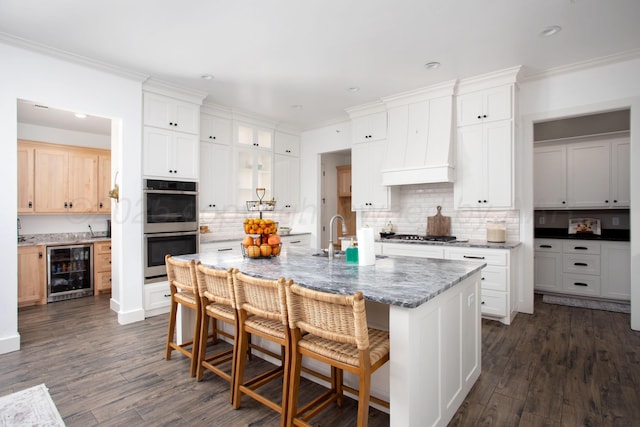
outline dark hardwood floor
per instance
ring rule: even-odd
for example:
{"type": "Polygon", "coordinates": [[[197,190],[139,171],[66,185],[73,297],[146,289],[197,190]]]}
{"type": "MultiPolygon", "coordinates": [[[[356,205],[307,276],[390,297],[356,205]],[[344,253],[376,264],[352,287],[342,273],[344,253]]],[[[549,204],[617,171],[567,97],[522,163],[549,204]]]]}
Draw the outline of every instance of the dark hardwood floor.
{"type": "MultiPolygon", "coordinates": [[[[0,396],[44,383],[68,426],[114,425],[141,426],[176,425],[256,426],[277,425],[279,415],[248,398],[243,398],[243,407],[236,412],[228,402],[228,384],[208,372],[200,384],[188,376],[188,359],[176,353],[171,361],[164,361],[163,353],[168,315],[157,316],[131,325],[118,325],[115,314],[109,310],[109,296],[100,296],[48,304],[19,310],[19,330],[22,341],[21,351],[0,355],[0,396]]],[[[511,327],[492,321],[483,321],[483,370],[479,380],[450,424],[456,426],[640,426],[640,333],[629,330],[629,314],[616,313],[544,304],[537,296],[534,315],[518,315],[511,327]]],[[[343,408],[330,407],[314,420],[316,425],[347,426],[355,425],[356,403],[348,398],[343,408]]],[[[371,408],[369,426],[385,426],[389,424],[388,415],[371,408]]],[[[305,381],[305,391],[312,395],[320,386],[305,381]]]]}

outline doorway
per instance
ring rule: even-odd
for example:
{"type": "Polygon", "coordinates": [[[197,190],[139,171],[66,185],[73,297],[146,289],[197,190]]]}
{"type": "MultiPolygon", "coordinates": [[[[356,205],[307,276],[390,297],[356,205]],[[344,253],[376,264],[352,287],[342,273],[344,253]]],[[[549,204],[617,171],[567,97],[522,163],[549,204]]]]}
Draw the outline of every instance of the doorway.
{"type": "MultiPolygon", "coordinates": [[[[351,166],[351,150],[342,150],[339,151],[321,154],[321,170],[320,213],[321,235],[320,242],[322,248],[327,248],[329,240],[329,222],[332,216],[339,212],[344,217],[347,227],[347,236],[355,235],[356,214],[350,208],[350,196],[348,204],[346,198],[337,196],[339,192],[338,181],[338,168],[342,166],[351,166]]],[[[342,235],[340,227],[335,227],[333,239],[334,244],[338,250],[342,235]]]]}

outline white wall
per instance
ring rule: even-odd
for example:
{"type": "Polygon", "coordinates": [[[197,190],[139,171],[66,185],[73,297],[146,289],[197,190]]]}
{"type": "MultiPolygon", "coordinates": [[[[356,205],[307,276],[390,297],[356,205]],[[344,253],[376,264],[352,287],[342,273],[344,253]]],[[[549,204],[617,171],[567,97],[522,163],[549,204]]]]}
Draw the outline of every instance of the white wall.
{"type": "MultiPolygon", "coordinates": [[[[112,308],[116,309],[120,324],[144,319],[142,291],[143,279],[142,257],[141,192],[142,81],[145,76],[123,73],[117,75],[78,63],[74,63],[0,41],[0,109],[0,180],[4,183],[6,200],[17,200],[17,99],[36,100],[52,107],[84,112],[112,119],[112,175],[118,168],[121,199],[120,205],[112,205],[113,275],[112,308]]],[[[3,256],[4,279],[0,288],[0,354],[19,349],[19,338],[17,318],[17,247],[15,239],[16,209],[5,209],[0,211],[0,251],[3,256]]]]}
{"type": "Polygon", "coordinates": [[[640,228],[633,225],[640,224],[640,80],[640,59],[636,58],[624,62],[606,63],[586,70],[564,71],[551,74],[546,77],[520,83],[520,110],[521,148],[516,171],[521,178],[522,187],[521,234],[523,241],[523,264],[521,282],[523,286],[519,293],[527,299],[519,303],[521,307],[529,306],[533,311],[533,135],[532,126],[534,122],[542,120],[622,108],[631,108],[631,215],[631,327],[636,330],[640,330],[640,228]]]}
{"type": "Polygon", "coordinates": [[[111,136],[105,135],[68,130],[25,123],[18,123],[18,138],[35,141],[94,148],[101,149],[111,149],[111,136]]]}
{"type": "Polygon", "coordinates": [[[351,148],[351,123],[347,121],[304,132],[301,136],[301,154],[300,158],[301,182],[301,210],[294,218],[292,225],[295,231],[311,232],[311,247],[320,247],[321,226],[319,205],[321,188],[321,154],[343,150],[351,148]]]}

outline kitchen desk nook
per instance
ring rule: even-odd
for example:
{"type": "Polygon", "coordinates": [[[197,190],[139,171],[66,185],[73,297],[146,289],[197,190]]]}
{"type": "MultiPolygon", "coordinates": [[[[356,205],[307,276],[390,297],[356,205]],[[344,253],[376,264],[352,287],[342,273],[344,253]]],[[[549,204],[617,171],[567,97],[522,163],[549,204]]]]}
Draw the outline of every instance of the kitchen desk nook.
{"type": "MultiPolygon", "coordinates": [[[[481,262],[413,258],[390,256],[377,259],[375,265],[365,266],[346,263],[344,257],[337,256],[332,260],[315,255],[317,251],[303,248],[284,248],[280,256],[261,259],[244,258],[239,254],[213,251],[175,257],[182,260],[194,259],[209,267],[219,269],[236,268],[248,275],[267,279],[288,278],[302,286],[322,291],[349,295],[361,290],[367,302],[367,316],[369,324],[380,329],[388,328],[390,335],[390,361],[372,376],[371,395],[390,401],[390,426],[444,426],[449,422],[481,373],[481,339],[480,272],[485,265],[481,262]]],[[[183,334],[187,334],[192,322],[182,316],[183,334]]],[[[349,384],[350,379],[345,374],[345,382],[349,384]]]]}

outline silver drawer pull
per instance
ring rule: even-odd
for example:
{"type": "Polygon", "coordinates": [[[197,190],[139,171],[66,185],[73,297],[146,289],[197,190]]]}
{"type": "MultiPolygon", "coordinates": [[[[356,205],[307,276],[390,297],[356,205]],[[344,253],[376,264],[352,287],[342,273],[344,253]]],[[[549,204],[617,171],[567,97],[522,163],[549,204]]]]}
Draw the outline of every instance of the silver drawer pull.
{"type": "Polygon", "coordinates": [[[577,286],[588,287],[588,284],[580,282],[574,282],[574,285],[577,286]]]}
{"type": "Polygon", "coordinates": [[[587,263],[577,262],[573,264],[576,266],[588,266],[588,264],[587,263]]]}
{"type": "Polygon", "coordinates": [[[470,259],[482,259],[482,260],[486,258],[483,256],[470,256],[464,255],[463,258],[470,259]]]}
{"type": "Polygon", "coordinates": [[[588,248],[586,247],[578,246],[573,248],[576,250],[588,250],[588,248]]]}

